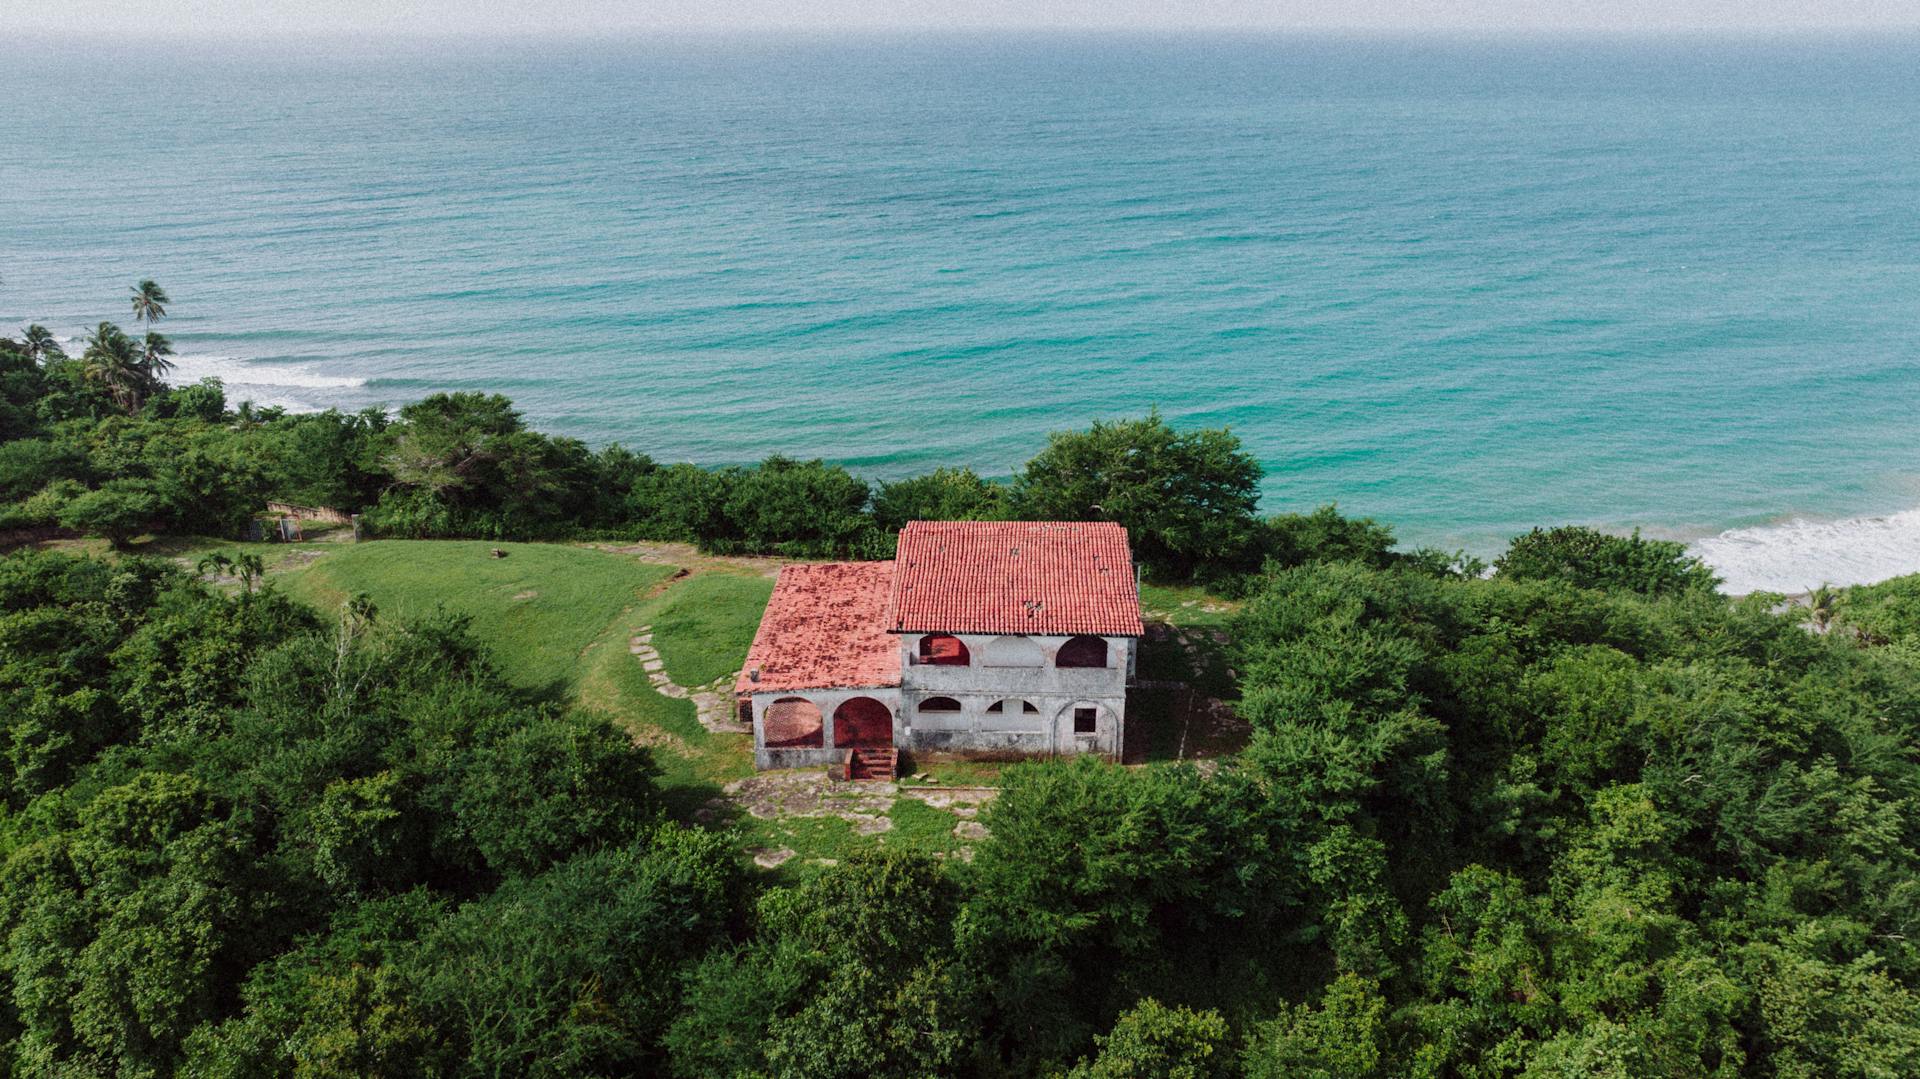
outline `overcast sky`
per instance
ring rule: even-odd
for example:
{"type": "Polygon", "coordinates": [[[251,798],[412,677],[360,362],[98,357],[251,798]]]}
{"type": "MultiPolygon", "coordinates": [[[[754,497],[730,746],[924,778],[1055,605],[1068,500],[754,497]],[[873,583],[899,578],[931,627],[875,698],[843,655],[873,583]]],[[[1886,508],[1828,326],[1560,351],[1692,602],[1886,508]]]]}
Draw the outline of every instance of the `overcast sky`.
{"type": "Polygon", "coordinates": [[[653,30],[734,29],[1096,28],[1126,30],[1191,30],[1232,28],[1394,31],[1656,31],[1709,30],[1738,32],[1920,30],[1920,0],[0,0],[0,32],[274,36],[293,33],[397,34],[474,33],[493,35],[638,33],[653,30]]]}

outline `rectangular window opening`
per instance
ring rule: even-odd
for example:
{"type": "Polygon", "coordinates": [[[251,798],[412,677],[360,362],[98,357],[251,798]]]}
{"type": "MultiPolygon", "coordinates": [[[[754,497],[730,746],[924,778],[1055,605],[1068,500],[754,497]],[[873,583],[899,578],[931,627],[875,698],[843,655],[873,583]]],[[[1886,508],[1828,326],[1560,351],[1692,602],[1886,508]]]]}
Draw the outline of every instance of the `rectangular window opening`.
{"type": "Polygon", "coordinates": [[[1079,734],[1096,733],[1097,727],[1097,708],[1091,707],[1075,707],[1074,712],[1074,733],[1079,734]]]}

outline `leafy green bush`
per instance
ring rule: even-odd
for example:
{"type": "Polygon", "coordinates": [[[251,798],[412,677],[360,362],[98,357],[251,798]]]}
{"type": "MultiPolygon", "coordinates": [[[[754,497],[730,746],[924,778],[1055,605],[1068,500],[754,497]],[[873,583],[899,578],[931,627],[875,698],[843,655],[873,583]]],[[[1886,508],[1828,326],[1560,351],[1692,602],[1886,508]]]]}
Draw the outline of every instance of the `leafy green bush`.
{"type": "Polygon", "coordinates": [[[1240,441],[1224,428],[1178,432],[1155,412],[1144,419],[1095,423],[1085,432],[1056,432],[1016,478],[1012,497],[1017,517],[1038,520],[1110,520],[1128,527],[1135,556],[1158,574],[1185,579],[1211,564],[1249,569],[1257,567],[1255,510],[1262,470],[1252,456],[1241,451],[1240,441]]]}
{"type": "Polygon", "coordinates": [[[1647,596],[1673,595],[1695,590],[1712,591],[1719,583],[1712,570],[1687,552],[1684,543],[1642,539],[1637,530],[1628,537],[1617,536],[1578,526],[1567,526],[1553,529],[1536,529],[1515,539],[1493,565],[1497,575],[1518,580],[1563,579],[1586,588],[1621,589],[1647,596]]]}
{"type": "Polygon", "coordinates": [[[895,482],[880,484],[873,498],[874,524],[883,531],[897,532],[913,520],[1000,520],[1008,515],[1008,488],[985,481],[967,468],[940,468],[931,473],[895,482]]]}
{"type": "Polygon", "coordinates": [[[163,506],[159,493],[150,481],[130,479],[109,480],[97,489],[80,494],[65,502],[57,512],[60,525],[90,535],[105,537],[113,546],[122,547],[133,537],[152,527],[163,506]]]}

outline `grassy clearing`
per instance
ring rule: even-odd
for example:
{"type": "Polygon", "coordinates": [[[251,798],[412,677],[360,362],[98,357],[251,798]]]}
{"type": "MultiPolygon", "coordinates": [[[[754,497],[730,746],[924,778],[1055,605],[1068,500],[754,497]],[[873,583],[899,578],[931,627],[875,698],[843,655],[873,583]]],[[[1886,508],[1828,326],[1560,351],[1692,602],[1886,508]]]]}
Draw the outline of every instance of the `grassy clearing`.
{"type": "Polygon", "coordinates": [[[862,835],[849,820],[839,816],[788,816],[765,819],[747,817],[742,823],[743,841],[750,850],[792,849],[795,856],[780,868],[781,876],[797,877],[840,862],[857,853],[882,848],[901,848],[949,858],[968,846],[954,834],[961,818],[949,810],[931,806],[913,797],[899,797],[886,813],[892,827],[885,831],[862,835]]]}
{"type": "Polygon", "coordinates": [[[906,847],[924,853],[944,853],[950,855],[960,850],[963,845],[953,831],[961,819],[950,811],[934,807],[913,797],[901,797],[888,813],[894,824],[892,830],[877,837],[882,845],[906,847]]]}
{"type": "Polygon", "coordinates": [[[740,669],[774,585],[770,578],[719,572],[697,574],[676,583],[663,597],[651,622],[667,673],[680,686],[700,686],[735,674],[740,669]]]}
{"type": "Polygon", "coordinates": [[[622,725],[652,751],[677,813],[685,817],[718,796],[724,783],[753,774],[750,735],[712,732],[698,724],[694,703],[661,695],[652,688],[639,662],[628,652],[628,642],[644,626],[653,625],[653,642],[674,681],[684,664],[676,659],[683,649],[704,656],[724,654],[730,646],[734,651],[733,666],[743,661],[752,633],[749,627],[744,641],[737,634],[729,641],[717,631],[693,632],[683,638],[681,630],[661,618],[661,612],[675,603],[679,592],[701,578],[695,577],[676,582],[664,592],[625,609],[587,649],[575,702],[622,725]]]}
{"type": "Polygon", "coordinates": [[[310,529],[306,541],[295,543],[240,543],[232,540],[200,536],[148,536],[137,539],[124,550],[115,550],[104,539],[90,538],[48,540],[35,545],[38,549],[109,560],[134,556],[170,559],[191,570],[202,557],[217,552],[233,555],[245,553],[260,556],[265,568],[271,573],[303,566],[330,552],[341,549],[339,532],[329,529],[310,529]]]}
{"type": "Polygon", "coordinates": [[[910,787],[933,786],[959,787],[970,786],[992,786],[997,784],[999,773],[1007,766],[1005,762],[956,759],[932,759],[914,758],[911,764],[912,771],[901,778],[902,785],[910,787]]]}
{"type": "Polygon", "coordinates": [[[491,647],[502,672],[521,686],[569,697],[580,682],[588,648],[604,635],[610,624],[673,571],[668,568],[570,546],[456,541],[411,542],[390,540],[339,546],[311,565],[273,577],[290,594],[328,612],[354,593],[367,592],[385,616],[420,617],[442,608],[470,616],[474,632],[491,647]],[[506,558],[490,557],[495,547],[508,553],[506,558]]]}
{"type": "Polygon", "coordinates": [[[273,576],[289,594],[329,611],[355,592],[367,592],[389,616],[419,616],[440,607],[466,614],[509,680],[606,717],[628,730],[653,754],[673,812],[687,818],[718,796],[723,783],[752,774],[749,739],[745,735],[717,734],[700,727],[692,702],[664,697],[652,688],[628,644],[642,626],[654,625],[654,641],[675,680],[741,663],[771,583],[721,572],[670,581],[677,569],[594,548],[550,544],[508,544],[462,541],[380,541],[353,545],[330,545],[324,559],[273,576]],[[495,547],[507,552],[507,558],[490,557],[495,547]]]}
{"type": "Polygon", "coordinates": [[[1178,626],[1222,627],[1241,606],[1239,602],[1212,595],[1195,586],[1144,584],[1140,591],[1143,614],[1146,620],[1164,622],[1178,626]]]}
{"type": "MultiPolygon", "coordinates": [[[[679,819],[735,826],[742,848],[794,850],[781,875],[806,874],[867,848],[896,846],[956,857],[970,845],[953,832],[962,817],[904,794],[885,809],[890,829],[864,835],[834,809],[863,795],[850,788],[831,796],[824,815],[753,818],[722,796],[724,785],[753,775],[750,735],[709,731],[698,723],[694,704],[655,692],[628,643],[647,626],[670,679],[684,687],[706,686],[739,670],[773,585],[760,566],[696,562],[688,576],[680,566],[640,560],[636,553],[581,546],[447,541],[385,541],[357,544],[246,545],[272,555],[273,579],[290,594],[327,610],[363,590],[390,616],[418,616],[440,606],[466,614],[510,680],[618,722],[653,754],[670,811],[679,819]],[[506,559],[489,557],[495,546],[508,552],[506,559]]],[[[1195,590],[1149,586],[1143,597],[1151,618],[1171,624],[1177,632],[1142,649],[1141,676],[1187,682],[1198,692],[1223,695],[1232,688],[1218,634],[1233,605],[1195,590]]],[[[1168,688],[1135,692],[1129,717],[1147,739],[1145,760],[1158,761],[1231,751],[1194,720],[1191,692],[1168,688]]],[[[933,789],[997,785],[1003,763],[949,759],[918,760],[901,786],[933,789]]],[[[174,541],[165,554],[182,559],[233,546],[209,541],[174,541]]]]}

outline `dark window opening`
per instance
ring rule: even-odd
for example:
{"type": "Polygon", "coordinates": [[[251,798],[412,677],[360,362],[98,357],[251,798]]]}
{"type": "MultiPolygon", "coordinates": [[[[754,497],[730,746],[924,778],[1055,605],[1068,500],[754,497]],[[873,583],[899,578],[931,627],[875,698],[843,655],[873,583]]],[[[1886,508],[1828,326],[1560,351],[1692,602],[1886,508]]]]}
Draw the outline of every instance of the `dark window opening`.
{"type": "Polygon", "coordinates": [[[1038,714],[1039,710],[1033,703],[1024,700],[1015,702],[1011,699],[993,702],[986,711],[991,714],[1002,714],[1008,710],[1007,706],[1015,703],[1019,704],[1019,711],[1025,714],[1038,714]]]}
{"type": "Polygon", "coordinates": [[[924,665],[942,665],[965,666],[970,665],[970,654],[964,643],[957,638],[949,635],[930,635],[921,638],[918,647],[918,662],[924,665]]]}
{"type": "Polygon", "coordinates": [[[918,707],[919,712],[961,712],[962,706],[955,698],[939,696],[928,698],[921,702],[918,707]]]}
{"type": "Polygon", "coordinates": [[[1098,712],[1097,708],[1091,707],[1075,707],[1074,712],[1074,733],[1079,734],[1096,733],[1098,712]]]}
{"type": "Polygon", "coordinates": [[[1105,668],[1109,657],[1107,643],[1102,637],[1078,636],[1070,639],[1061,646],[1056,657],[1056,666],[1062,668],[1105,668]]]}

